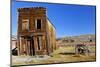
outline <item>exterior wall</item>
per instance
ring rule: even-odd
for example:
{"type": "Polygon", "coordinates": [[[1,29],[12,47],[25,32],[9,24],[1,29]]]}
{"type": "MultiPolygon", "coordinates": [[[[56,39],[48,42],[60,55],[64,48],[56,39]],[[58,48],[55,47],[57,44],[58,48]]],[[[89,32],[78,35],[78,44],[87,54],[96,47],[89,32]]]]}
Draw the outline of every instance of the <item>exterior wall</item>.
{"type": "MultiPolygon", "coordinates": [[[[35,55],[45,55],[49,54],[49,50],[50,52],[54,52],[50,50],[48,46],[55,45],[52,43],[56,43],[54,42],[55,40],[55,34],[50,33],[50,32],[54,32],[56,30],[54,30],[52,25],[51,28],[53,28],[49,30],[50,27],[49,26],[45,26],[48,24],[47,19],[46,12],[46,8],[40,7],[36,7],[32,8],[19,8],[18,10],[19,14],[18,19],[18,55],[32,55],[30,56],[35,55]],[[37,19],[41,19],[41,29],[37,29],[37,19]],[[27,24],[25,25],[24,26],[28,26],[29,28],[24,30],[23,29],[23,24],[24,24],[23,20],[24,21],[26,22],[24,23],[28,23],[28,25],[27,24]],[[48,37],[48,33],[49,33],[50,37],[48,37]],[[26,21],[24,20],[28,20],[26,21]],[[48,27],[48,31],[47,30],[48,27]]],[[[52,49],[54,48],[52,47],[51,47],[52,49]]],[[[26,28],[28,27],[24,27],[26,28]]]]}
{"type": "Polygon", "coordinates": [[[48,44],[48,48],[49,46],[48,50],[50,50],[49,53],[52,53],[55,48],[56,50],[56,37],[55,28],[54,27],[48,19],[47,20],[47,26],[46,24],[47,28],[46,27],[47,31],[47,36],[48,40],[47,38],[48,44]]]}

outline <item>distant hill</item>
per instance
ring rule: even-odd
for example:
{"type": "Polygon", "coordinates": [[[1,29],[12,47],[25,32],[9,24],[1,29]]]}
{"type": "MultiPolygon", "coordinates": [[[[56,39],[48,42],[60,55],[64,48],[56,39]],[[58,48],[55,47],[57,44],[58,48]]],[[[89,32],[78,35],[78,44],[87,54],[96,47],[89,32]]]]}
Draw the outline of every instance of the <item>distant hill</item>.
{"type": "Polygon", "coordinates": [[[74,42],[72,41],[77,42],[84,42],[91,41],[95,41],[95,34],[88,34],[84,35],[74,36],[67,36],[62,38],[58,38],[55,40],[59,41],[70,42],[68,41],[74,42]]]}

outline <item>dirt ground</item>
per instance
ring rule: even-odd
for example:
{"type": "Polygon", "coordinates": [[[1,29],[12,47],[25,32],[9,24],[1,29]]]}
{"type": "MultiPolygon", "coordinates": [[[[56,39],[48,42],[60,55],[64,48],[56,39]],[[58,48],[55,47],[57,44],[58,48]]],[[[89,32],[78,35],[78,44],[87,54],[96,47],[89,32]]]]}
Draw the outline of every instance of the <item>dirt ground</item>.
{"type": "Polygon", "coordinates": [[[71,46],[67,46],[65,47],[61,47],[53,52],[52,56],[36,57],[38,56],[12,56],[12,65],[22,65],[37,64],[44,64],[59,63],[66,63],[69,62],[67,63],[72,62],[76,62],[91,61],[95,61],[96,60],[95,51],[95,46],[88,46],[88,47],[90,51],[89,55],[76,55],[75,52],[75,47],[71,46]]]}

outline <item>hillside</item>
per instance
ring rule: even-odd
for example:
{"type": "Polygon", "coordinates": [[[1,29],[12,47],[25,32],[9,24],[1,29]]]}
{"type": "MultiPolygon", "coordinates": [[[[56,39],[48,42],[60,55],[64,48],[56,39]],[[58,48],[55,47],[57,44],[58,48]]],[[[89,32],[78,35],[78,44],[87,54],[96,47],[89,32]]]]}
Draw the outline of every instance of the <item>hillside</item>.
{"type": "Polygon", "coordinates": [[[66,36],[62,38],[58,38],[55,40],[60,41],[66,41],[66,42],[70,41],[74,42],[72,41],[77,42],[87,42],[91,41],[94,42],[95,40],[95,35],[93,34],[87,34],[85,35],[73,36],[66,36]]]}

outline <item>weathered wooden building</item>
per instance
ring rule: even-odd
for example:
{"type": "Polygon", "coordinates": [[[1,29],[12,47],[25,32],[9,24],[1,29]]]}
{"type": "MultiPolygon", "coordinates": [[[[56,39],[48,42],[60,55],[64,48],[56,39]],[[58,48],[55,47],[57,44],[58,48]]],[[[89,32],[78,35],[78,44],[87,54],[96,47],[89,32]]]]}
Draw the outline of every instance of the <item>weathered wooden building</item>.
{"type": "Polygon", "coordinates": [[[38,55],[50,55],[56,48],[56,37],[55,28],[48,18],[46,14],[47,10],[46,8],[42,7],[33,7],[31,8],[19,8],[18,11],[18,45],[17,43],[18,51],[18,55],[27,55],[31,56],[38,55]]]}
{"type": "Polygon", "coordinates": [[[12,34],[11,40],[11,44],[12,48],[10,49],[12,49],[16,48],[17,44],[17,37],[13,35],[12,34]]]}

